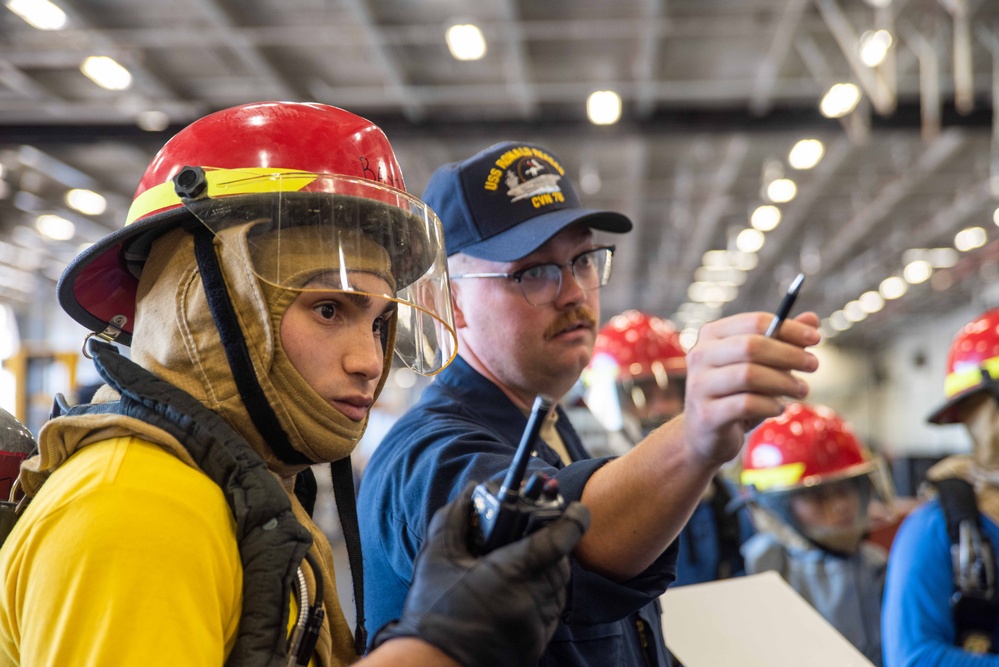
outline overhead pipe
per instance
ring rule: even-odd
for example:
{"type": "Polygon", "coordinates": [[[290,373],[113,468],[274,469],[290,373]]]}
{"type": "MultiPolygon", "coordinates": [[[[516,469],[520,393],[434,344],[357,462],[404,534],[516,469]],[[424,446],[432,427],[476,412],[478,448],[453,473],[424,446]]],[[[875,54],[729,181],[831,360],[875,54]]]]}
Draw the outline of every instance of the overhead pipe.
{"type": "Polygon", "coordinates": [[[992,77],[991,81],[992,107],[992,130],[990,152],[990,193],[995,198],[999,198],[999,36],[999,29],[995,28],[990,31],[980,27],[977,31],[977,37],[990,53],[992,57],[992,77]]]}
{"type": "Polygon", "coordinates": [[[974,110],[973,65],[970,19],[966,0],[939,0],[951,16],[953,24],[953,57],[955,109],[962,115],[966,115],[974,110]]]}

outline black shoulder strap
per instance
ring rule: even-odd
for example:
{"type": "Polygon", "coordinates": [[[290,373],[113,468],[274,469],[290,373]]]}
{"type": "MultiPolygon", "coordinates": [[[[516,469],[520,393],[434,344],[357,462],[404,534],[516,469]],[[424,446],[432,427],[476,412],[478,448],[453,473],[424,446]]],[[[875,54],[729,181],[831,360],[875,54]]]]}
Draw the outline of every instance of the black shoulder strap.
{"type": "Polygon", "coordinates": [[[982,530],[977,501],[972,485],[963,479],[949,478],[934,482],[946,521],[951,550],[953,573],[956,592],[951,599],[951,607],[956,627],[957,645],[969,653],[983,654],[997,652],[993,640],[994,629],[999,617],[999,597],[996,586],[996,561],[992,545],[982,530]]]}
{"type": "Polygon", "coordinates": [[[316,478],[312,468],[308,467],[303,470],[296,475],[293,490],[296,497],[311,518],[313,517],[318,496],[318,486],[316,478]]]}
{"type": "Polygon", "coordinates": [[[356,617],[355,648],[356,655],[363,655],[367,644],[367,637],[365,625],[363,565],[352,467],[348,456],[330,464],[335,500],[348,554],[349,565],[352,579],[356,617]]]}
{"type": "Polygon", "coordinates": [[[254,369],[244,335],[239,327],[237,318],[226,288],[213,244],[213,236],[207,228],[200,225],[194,228],[195,252],[207,301],[217,328],[238,390],[253,424],[277,456],[287,464],[310,464],[310,460],[293,448],[287,436],[254,373],[254,369]]]}
{"type": "Polygon", "coordinates": [[[959,540],[960,526],[964,521],[970,521],[976,525],[980,525],[977,502],[972,485],[962,478],[947,478],[935,482],[940,504],[946,518],[948,535],[952,544],[957,544],[959,540]]]}

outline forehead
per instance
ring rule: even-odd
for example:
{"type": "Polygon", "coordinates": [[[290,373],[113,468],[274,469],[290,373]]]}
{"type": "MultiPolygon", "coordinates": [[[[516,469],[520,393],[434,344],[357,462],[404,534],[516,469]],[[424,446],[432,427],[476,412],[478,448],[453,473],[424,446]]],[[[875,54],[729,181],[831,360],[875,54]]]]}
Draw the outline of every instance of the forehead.
{"type": "Polygon", "coordinates": [[[305,285],[304,289],[340,291],[344,291],[345,285],[360,291],[382,294],[390,294],[390,285],[386,279],[374,273],[363,271],[334,271],[330,270],[319,274],[310,279],[305,285]]]}

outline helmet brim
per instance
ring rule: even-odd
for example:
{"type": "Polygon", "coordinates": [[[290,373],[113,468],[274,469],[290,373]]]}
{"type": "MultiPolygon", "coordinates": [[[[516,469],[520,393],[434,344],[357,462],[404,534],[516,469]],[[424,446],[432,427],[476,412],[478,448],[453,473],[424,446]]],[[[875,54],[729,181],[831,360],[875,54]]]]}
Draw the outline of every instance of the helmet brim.
{"type": "Polygon", "coordinates": [[[985,390],[984,386],[976,386],[956,394],[926,418],[928,423],[940,425],[952,424],[961,422],[960,413],[960,407],[967,399],[985,390]]]}

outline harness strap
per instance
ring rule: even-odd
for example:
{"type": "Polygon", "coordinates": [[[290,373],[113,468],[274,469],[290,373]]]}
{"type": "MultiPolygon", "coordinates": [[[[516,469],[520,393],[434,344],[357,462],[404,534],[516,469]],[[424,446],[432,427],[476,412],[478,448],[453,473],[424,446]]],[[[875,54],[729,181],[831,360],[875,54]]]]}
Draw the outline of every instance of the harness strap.
{"type": "Polygon", "coordinates": [[[966,481],[956,477],[934,482],[945,517],[950,541],[955,587],[956,591],[950,601],[957,632],[957,644],[968,653],[984,654],[996,652],[993,635],[999,616],[999,598],[996,587],[996,561],[990,540],[983,534],[974,488],[966,481]]]}

